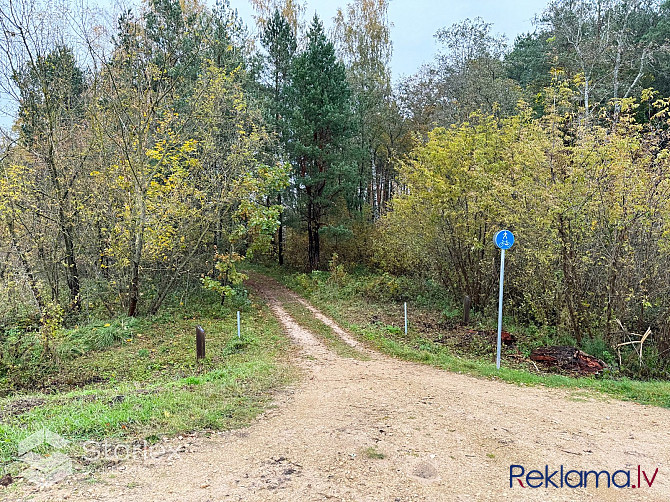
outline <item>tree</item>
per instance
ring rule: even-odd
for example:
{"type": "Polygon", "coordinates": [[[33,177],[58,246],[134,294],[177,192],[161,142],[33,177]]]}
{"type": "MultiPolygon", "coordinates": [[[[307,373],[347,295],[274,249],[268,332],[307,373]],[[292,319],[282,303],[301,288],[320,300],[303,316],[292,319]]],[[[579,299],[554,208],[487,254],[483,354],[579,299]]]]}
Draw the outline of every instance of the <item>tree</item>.
{"type": "Polygon", "coordinates": [[[351,162],[347,157],[347,146],[352,134],[350,94],[344,66],[336,57],[333,44],[327,40],[320,20],[315,15],[307,35],[307,47],[295,58],[291,73],[291,83],[287,91],[287,98],[291,108],[289,121],[290,135],[289,144],[295,171],[294,187],[297,194],[297,210],[307,227],[309,263],[311,269],[318,268],[320,261],[320,230],[327,212],[337,199],[351,193],[353,179],[355,172],[351,162]]]}
{"type": "MultiPolygon", "coordinates": [[[[276,9],[271,18],[265,23],[261,37],[261,42],[267,53],[267,74],[269,95],[267,103],[268,127],[277,135],[281,146],[286,147],[286,138],[283,130],[285,126],[283,118],[288,114],[283,98],[286,94],[286,89],[289,84],[290,72],[297,45],[295,34],[289,21],[276,9]]],[[[283,245],[283,227],[281,215],[276,240],[278,261],[281,266],[284,260],[283,245]]],[[[277,205],[282,206],[282,195],[279,191],[276,196],[277,205]]]]}
{"type": "Polygon", "coordinates": [[[536,99],[542,95],[543,90],[551,85],[552,55],[550,50],[551,34],[545,31],[523,34],[518,36],[511,51],[504,56],[504,66],[509,78],[517,82],[525,91],[526,98],[533,106],[537,114],[542,114],[545,106],[536,99]]]}
{"type": "Polygon", "coordinates": [[[492,25],[479,18],[472,20],[468,19],[437,31],[436,37],[443,47],[442,51],[436,58],[435,62],[426,66],[416,75],[405,81],[402,87],[402,97],[414,120],[427,125],[429,129],[437,125],[442,126],[466,121],[471,113],[478,112],[504,117],[514,114],[520,93],[519,86],[506,75],[502,60],[506,50],[505,37],[491,34],[492,25]]]}
{"type": "Polygon", "coordinates": [[[255,201],[282,187],[283,166],[264,167],[263,159],[270,143],[260,112],[249,103],[244,87],[250,80],[240,57],[244,53],[238,48],[220,50],[221,41],[234,41],[239,24],[232,22],[232,32],[224,36],[222,22],[230,17],[220,8],[215,13],[183,11],[180,2],[160,0],[138,19],[130,13],[121,18],[116,46],[109,62],[103,57],[104,70],[99,75],[100,85],[106,92],[100,126],[102,132],[114,145],[111,163],[95,175],[106,182],[117,213],[116,219],[107,226],[111,231],[107,253],[127,302],[128,315],[137,315],[142,289],[154,294],[147,311],[154,313],[159,309],[170,290],[182,275],[204,265],[214,246],[218,257],[233,256],[236,252],[263,246],[267,232],[275,232],[278,211],[275,205],[257,212],[255,201]]]}
{"type": "MultiPolygon", "coordinates": [[[[13,199],[12,207],[18,211],[28,210],[42,221],[38,227],[29,232],[36,241],[43,239],[38,254],[46,272],[53,267],[49,263],[53,257],[45,258],[54,250],[51,240],[46,238],[50,227],[56,226],[58,234],[56,241],[62,243],[62,253],[54,252],[56,263],[62,264],[62,270],[53,270],[50,279],[53,300],[58,302],[58,274],[63,273],[66,279],[71,309],[78,312],[81,308],[80,274],[76,248],[76,222],[82,200],[81,194],[76,185],[80,182],[90,147],[87,124],[85,120],[86,104],[86,87],[83,73],[76,63],[73,50],[62,42],[68,27],[60,25],[61,35],[43,23],[59,24],[47,10],[39,11],[39,5],[35,4],[9,2],[0,9],[0,26],[5,38],[2,44],[4,88],[16,97],[18,105],[18,126],[20,133],[12,161],[24,164],[26,180],[15,180],[22,196],[13,199]]],[[[22,225],[21,221],[13,221],[11,225],[22,225]]],[[[27,255],[24,264],[28,264],[27,255]]],[[[29,219],[22,222],[28,224],[29,219]]]]}
{"type": "Polygon", "coordinates": [[[297,47],[296,37],[289,23],[277,9],[264,26],[261,36],[261,43],[267,53],[267,63],[266,78],[269,91],[268,116],[270,126],[277,134],[281,134],[281,118],[285,111],[285,106],[282,101],[287,86],[289,82],[289,75],[297,47]]]}
{"type": "Polygon", "coordinates": [[[356,0],[347,6],[346,13],[339,8],[335,20],[335,33],[338,51],[347,66],[347,75],[352,91],[357,141],[360,151],[360,157],[358,173],[358,211],[362,212],[362,205],[365,201],[371,205],[373,218],[378,218],[391,196],[394,173],[391,166],[392,152],[389,143],[387,120],[391,118],[393,103],[389,67],[392,50],[388,17],[388,0],[356,0]]]}
{"type": "MultiPolygon", "coordinates": [[[[103,53],[92,54],[102,69],[98,76],[98,83],[105,96],[98,116],[100,131],[115,147],[111,165],[100,174],[111,181],[110,192],[117,195],[116,206],[123,208],[121,221],[108,227],[114,229],[110,251],[121,274],[120,281],[125,284],[128,316],[137,315],[145,251],[150,251],[152,260],[165,256],[161,268],[167,265],[170,273],[179,273],[188,254],[184,254],[174,262],[167,260],[168,252],[158,253],[152,247],[152,237],[162,237],[154,231],[170,221],[159,216],[168,208],[177,211],[175,223],[177,227],[191,216],[179,204],[190,197],[192,205],[199,198],[203,188],[188,184],[200,168],[194,129],[194,113],[196,84],[202,70],[209,25],[201,12],[183,11],[177,0],[157,0],[149,3],[147,11],[138,19],[130,11],[121,16],[113,52],[109,58],[103,53]]],[[[195,243],[204,239],[204,233],[196,231],[195,243]]],[[[169,240],[163,239],[162,245],[170,245],[169,240]]]]}
{"type": "Polygon", "coordinates": [[[478,309],[483,309],[492,297],[496,283],[495,275],[490,273],[495,255],[493,246],[488,245],[496,228],[503,222],[509,226],[516,220],[507,204],[501,203],[516,189],[506,180],[523,178],[524,172],[512,165],[515,140],[520,136],[524,138],[531,125],[524,115],[505,120],[474,114],[469,123],[447,129],[437,128],[428,133],[428,142],[417,146],[400,168],[402,179],[407,186],[407,193],[397,195],[393,201],[393,211],[383,218],[376,256],[389,269],[397,272],[414,268],[431,271],[455,297],[469,296],[478,309]]]}
{"type": "Polygon", "coordinates": [[[13,285],[0,291],[13,291],[24,299],[34,298],[46,336],[55,319],[61,319],[64,276],[67,282],[71,307],[104,305],[113,316],[119,306],[132,316],[143,310],[154,314],[183,277],[197,277],[212,270],[212,257],[226,261],[266,249],[279,223],[279,205],[265,203],[287,185],[287,167],[269,154],[276,142],[266,129],[258,101],[249,98],[254,81],[248,70],[248,41],[236,14],[224,1],[211,10],[200,4],[170,0],[151,0],[138,15],[129,10],[120,16],[115,30],[106,31],[96,20],[83,20],[75,35],[56,13],[41,10],[39,3],[5,1],[0,13],[3,58],[0,62],[2,90],[13,92],[19,111],[14,128],[15,138],[5,137],[0,164],[0,237],[3,253],[0,275],[13,285]],[[84,69],[77,62],[83,46],[90,66],[84,69]],[[63,42],[68,36],[82,45],[68,45],[63,42]]]}
{"type": "Polygon", "coordinates": [[[517,115],[504,119],[474,114],[468,123],[446,129],[436,128],[428,134],[428,142],[418,145],[399,169],[409,191],[393,198],[394,211],[382,218],[375,257],[387,271],[409,273],[418,269],[439,279],[457,298],[467,293],[480,309],[493,308],[498,256],[490,242],[493,234],[499,227],[511,228],[522,244],[509,256],[506,292],[511,311],[522,322],[551,325],[571,335],[579,345],[597,337],[612,347],[623,340],[619,323],[645,331],[650,325],[668,347],[667,299],[670,292],[665,277],[670,257],[668,243],[668,149],[667,119],[670,103],[647,91],[637,100],[623,98],[619,116],[599,125],[583,121],[584,111],[573,106],[584,90],[557,70],[543,98],[546,108],[536,120],[528,107],[522,107],[517,115]],[[639,108],[656,110],[649,120],[641,124],[636,118],[639,108]]]}
{"type": "Polygon", "coordinates": [[[547,82],[548,74],[547,65],[564,71],[568,78],[578,81],[581,92],[581,104],[586,118],[591,118],[595,109],[606,107],[611,99],[614,103],[615,116],[619,109],[618,101],[633,96],[645,87],[660,85],[665,90],[669,44],[667,22],[668,5],[655,0],[553,0],[538,19],[538,30],[536,34],[518,38],[513,50],[507,58],[510,76],[536,94],[547,82]]]}
{"type": "Polygon", "coordinates": [[[304,4],[299,1],[293,0],[250,0],[250,2],[258,13],[255,17],[257,24],[262,31],[265,26],[274,16],[275,11],[279,11],[281,15],[288,23],[295,37],[301,31],[302,23],[302,17],[306,9],[304,4]]]}

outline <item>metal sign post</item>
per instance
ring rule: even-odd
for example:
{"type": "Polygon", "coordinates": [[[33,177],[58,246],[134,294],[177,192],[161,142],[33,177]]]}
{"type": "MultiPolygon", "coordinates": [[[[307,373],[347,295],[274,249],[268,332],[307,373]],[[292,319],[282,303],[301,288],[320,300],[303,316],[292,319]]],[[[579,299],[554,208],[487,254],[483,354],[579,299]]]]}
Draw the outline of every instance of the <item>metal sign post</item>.
{"type": "Polygon", "coordinates": [[[408,303],[404,302],[404,329],[405,335],[407,335],[408,329],[407,309],[407,304],[408,303]]]}
{"type": "Polygon", "coordinates": [[[502,320],[503,298],[504,273],[505,251],[511,248],[514,243],[514,235],[509,230],[501,230],[495,234],[494,241],[495,245],[501,250],[500,280],[499,293],[498,324],[497,337],[497,350],[496,365],[497,369],[500,369],[501,359],[501,336],[502,320]]]}

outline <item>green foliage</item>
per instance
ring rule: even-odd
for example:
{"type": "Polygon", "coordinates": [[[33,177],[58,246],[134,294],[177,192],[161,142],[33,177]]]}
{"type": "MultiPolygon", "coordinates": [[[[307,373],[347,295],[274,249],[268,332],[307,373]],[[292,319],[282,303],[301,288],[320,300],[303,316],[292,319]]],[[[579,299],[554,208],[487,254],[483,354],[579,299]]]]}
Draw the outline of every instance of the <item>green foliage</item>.
{"type": "Polygon", "coordinates": [[[237,271],[236,263],[244,258],[235,252],[230,254],[219,254],[215,255],[215,268],[218,273],[215,280],[206,275],[202,279],[203,285],[206,289],[217,292],[222,298],[222,303],[227,296],[231,296],[235,294],[236,288],[240,286],[247,277],[246,275],[237,271]]]}
{"type": "Polygon", "coordinates": [[[315,15],[307,35],[307,47],[293,60],[290,85],[287,90],[287,99],[290,106],[289,119],[291,154],[294,171],[294,187],[297,193],[296,211],[307,224],[309,255],[309,265],[312,270],[318,268],[320,263],[320,229],[324,222],[324,218],[337,200],[352,192],[355,170],[353,164],[346,154],[347,143],[352,133],[350,90],[347,83],[344,65],[337,60],[333,44],[327,39],[320,21],[315,15]]]}
{"type": "Polygon", "coordinates": [[[358,162],[356,192],[348,194],[348,203],[361,217],[365,212],[367,203],[375,220],[384,211],[392,194],[384,183],[395,176],[393,161],[398,150],[399,138],[407,132],[392,94],[390,63],[392,54],[391,28],[388,16],[389,0],[353,0],[344,8],[339,8],[334,19],[334,39],[338,55],[346,65],[347,78],[352,94],[353,120],[357,125],[350,148],[358,162]]]}
{"type": "MultiPolygon", "coordinates": [[[[272,16],[264,26],[260,38],[261,43],[267,52],[266,86],[268,103],[266,110],[268,121],[273,131],[286,133],[281,116],[290,113],[283,98],[289,82],[291,68],[297,48],[297,40],[289,22],[279,11],[275,10],[272,16]]],[[[282,135],[283,140],[287,138],[282,135]]]]}
{"type": "MultiPolygon", "coordinates": [[[[416,147],[410,160],[402,165],[401,172],[408,187],[407,194],[394,198],[394,210],[384,218],[376,244],[376,259],[381,266],[394,273],[416,271],[433,273],[456,298],[469,295],[477,309],[484,307],[494,294],[495,276],[489,273],[495,254],[491,241],[493,229],[503,221],[510,223],[508,216],[514,209],[502,201],[507,194],[512,194],[518,187],[503,184],[506,175],[516,184],[516,178],[522,176],[523,164],[518,165],[516,143],[518,131],[531,126],[523,116],[501,122],[493,117],[472,116],[470,123],[448,129],[438,128],[431,132],[427,144],[416,147]]],[[[532,155],[531,150],[519,155],[532,155]]]]}
{"type": "Polygon", "coordinates": [[[346,282],[347,278],[347,273],[345,269],[343,264],[338,263],[339,256],[335,252],[330,259],[329,264],[329,271],[330,273],[329,280],[335,284],[341,286],[346,282]]]}
{"type": "Polygon", "coordinates": [[[611,367],[617,364],[616,355],[608,345],[606,341],[601,338],[589,338],[582,341],[582,348],[585,352],[598,358],[604,361],[611,367]]]}
{"type": "MultiPolygon", "coordinates": [[[[657,188],[669,184],[664,174],[668,156],[664,150],[657,150],[657,132],[641,130],[632,117],[637,105],[627,101],[622,103],[622,115],[612,129],[576,126],[568,116],[550,115],[541,121],[531,119],[527,108],[515,117],[498,121],[493,117],[471,117],[471,123],[430,132],[427,144],[418,146],[401,171],[409,191],[394,200],[394,211],[382,220],[376,255],[377,263],[390,272],[426,271],[440,280],[456,299],[469,294],[477,310],[492,308],[497,286],[497,253],[490,243],[495,231],[506,226],[516,232],[518,245],[509,253],[507,298],[516,315],[525,321],[566,327],[578,341],[598,331],[611,347],[620,341],[614,331],[614,319],[662,326],[650,306],[662,304],[668,293],[654,277],[654,270],[639,266],[643,256],[661,265],[668,259],[665,237],[667,198],[657,188]],[[644,321],[637,312],[647,312],[644,321]]],[[[553,97],[555,112],[571,94],[566,84],[559,83],[546,93],[553,97]]]]}
{"type": "Polygon", "coordinates": [[[94,322],[85,326],[68,329],[63,331],[61,338],[62,342],[59,348],[59,353],[62,358],[68,359],[79,356],[90,351],[107,349],[124,340],[132,340],[138,328],[142,326],[142,321],[136,318],[122,317],[105,322],[94,322]]]}
{"type": "Polygon", "coordinates": [[[83,104],[84,100],[85,83],[83,71],[77,64],[72,48],[60,44],[45,55],[41,54],[35,59],[14,74],[13,78],[20,92],[20,104],[18,112],[22,141],[30,147],[39,147],[40,136],[48,134],[55,122],[66,121],[82,117],[84,110],[83,104]]]}
{"type": "Polygon", "coordinates": [[[518,83],[525,91],[528,100],[533,104],[533,108],[537,115],[544,115],[544,105],[540,99],[543,89],[551,85],[551,45],[552,39],[550,34],[545,31],[519,35],[516,40],[512,49],[504,58],[504,66],[509,77],[518,83]]]}
{"type": "MultiPolygon", "coordinates": [[[[333,293],[333,287],[324,281],[315,281],[309,295],[310,301],[325,312],[349,332],[357,335],[377,349],[393,357],[433,365],[446,370],[486,378],[498,379],[519,385],[536,385],[561,388],[579,393],[588,392],[600,393],[620,399],[670,408],[670,383],[661,380],[637,381],[624,376],[607,374],[602,378],[572,378],[567,376],[538,373],[532,365],[519,365],[514,359],[506,360],[502,368],[497,370],[494,360],[495,345],[480,343],[481,356],[455,354],[448,344],[434,342],[435,333],[431,329],[420,332],[410,323],[410,336],[405,338],[403,328],[374,321],[370,316],[388,316],[389,312],[397,311],[399,321],[401,311],[397,303],[385,301],[373,302],[364,300],[361,295],[345,288],[346,294],[333,293]]],[[[539,343],[574,345],[575,340],[548,330],[534,331],[533,335],[547,338],[539,343]]],[[[296,276],[275,271],[277,277],[294,288],[296,276]]],[[[593,340],[591,347],[603,346],[602,342],[593,340]]],[[[419,313],[414,311],[414,320],[419,313]]],[[[524,333],[515,333],[521,337],[524,333]]]]}
{"type": "Polygon", "coordinates": [[[587,117],[599,108],[607,108],[610,100],[630,97],[640,92],[643,87],[653,85],[666,94],[669,90],[666,79],[668,59],[666,41],[669,33],[667,21],[668,3],[654,1],[634,2],[623,0],[604,2],[593,0],[568,1],[564,0],[550,1],[538,18],[536,33],[518,37],[514,47],[505,59],[509,75],[527,90],[528,99],[532,99],[548,84],[547,79],[552,68],[563,70],[570,79],[576,79],[581,96],[582,111],[587,117]]]}

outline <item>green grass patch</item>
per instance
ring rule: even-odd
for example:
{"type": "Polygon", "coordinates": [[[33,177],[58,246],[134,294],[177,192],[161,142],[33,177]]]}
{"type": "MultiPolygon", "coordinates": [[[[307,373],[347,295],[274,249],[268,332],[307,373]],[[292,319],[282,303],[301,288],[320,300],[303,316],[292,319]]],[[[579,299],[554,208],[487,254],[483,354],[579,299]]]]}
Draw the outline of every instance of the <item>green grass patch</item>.
{"type": "Polygon", "coordinates": [[[379,459],[377,460],[383,459],[387,456],[386,455],[379,451],[378,451],[376,447],[372,446],[367,448],[363,451],[363,453],[367,458],[374,459],[379,459]]]}
{"type": "MultiPolygon", "coordinates": [[[[433,365],[449,371],[500,380],[517,385],[544,386],[576,391],[577,396],[582,399],[587,395],[596,397],[600,395],[652,405],[670,408],[670,382],[661,380],[640,381],[614,375],[578,378],[556,374],[538,373],[511,361],[503,359],[503,366],[499,371],[492,359],[493,350],[487,349],[491,354],[477,356],[455,352],[453,348],[441,343],[436,343],[430,328],[415,329],[413,325],[423,314],[433,312],[430,321],[440,318],[435,315],[435,309],[442,309],[442,317],[448,326],[449,318],[459,313],[450,311],[448,301],[439,294],[431,294],[431,289],[416,303],[412,302],[410,310],[410,329],[407,337],[401,328],[403,321],[402,302],[387,295],[367,296],[361,284],[365,279],[360,277],[352,280],[354,285],[345,286],[339,285],[330,280],[328,272],[317,272],[310,274],[292,273],[276,268],[267,267],[258,270],[275,278],[297,293],[306,297],[318,308],[331,317],[345,329],[365,340],[374,348],[393,357],[433,365]]],[[[386,281],[389,289],[394,290],[394,283],[384,275],[369,282],[378,285],[386,281]]],[[[473,323],[484,323],[479,327],[489,327],[485,321],[475,319],[473,323]]]]}
{"type": "Polygon", "coordinates": [[[216,295],[200,292],[186,305],[178,305],[153,318],[111,320],[74,328],[62,334],[62,346],[67,344],[81,348],[83,353],[62,349],[57,363],[57,371],[49,374],[45,387],[48,392],[13,391],[0,401],[0,461],[7,463],[14,459],[20,441],[35,431],[46,428],[73,442],[75,450],[83,441],[108,439],[126,442],[141,440],[153,442],[161,437],[202,430],[223,430],[247,425],[268,403],[273,390],[291,381],[297,375],[288,362],[289,345],[278,322],[266,306],[248,302],[220,307],[216,295]],[[195,325],[202,325],[206,333],[206,358],[198,363],[195,359],[195,325]],[[242,309],[242,339],[237,338],[235,312],[242,309]],[[96,340],[101,333],[105,340],[98,344],[96,340]]]}
{"type": "Polygon", "coordinates": [[[328,347],[341,357],[352,358],[362,360],[369,360],[367,356],[345,342],[340,337],[335,334],[331,328],[321,321],[316,318],[305,306],[294,300],[287,300],[282,303],[283,307],[297,323],[319,337],[328,347]]]}

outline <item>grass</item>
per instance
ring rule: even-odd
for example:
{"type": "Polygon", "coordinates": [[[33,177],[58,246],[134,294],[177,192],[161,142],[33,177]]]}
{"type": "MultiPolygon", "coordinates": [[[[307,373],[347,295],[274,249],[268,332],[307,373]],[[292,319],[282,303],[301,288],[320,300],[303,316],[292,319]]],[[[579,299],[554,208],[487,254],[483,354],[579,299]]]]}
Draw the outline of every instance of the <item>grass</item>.
{"type": "Polygon", "coordinates": [[[366,448],[363,452],[366,457],[372,459],[376,459],[380,460],[386,458],[385,454],[384,454],[380,452],[373,446],[366,448]]]}
{"type": "Polygon", "coordinates": [[[184,304],[168,306],[158,317],[139,319],[114,319],[74,328],[60,334],[58,371],[48,374],[44,392],[5,390],[11,394],[0,400],[0,461],[7,465],[16,455],[18,443],[34,431],[46,428],[72,441],[76,451],[84,441],[107,439],[120,442],[146,441],[152,444],[164,436],[203,430],[223,430],[247,425],[268,403],[273,390],[291,381],[296,376],[287,359],[289,346],[276,319],[266,307],[248,302],[220,307],[215,295],[200,291],[184,304]],[[206,359],[195,362],[195,325],[202,325],[206,333],[206,359]],[[237,309],[242,310],[243,339],[237,340],[235,313],[237,309]],[[97,332],[103,332],[105,341],[96,346],[97,332]]]}
{"type": "Polygon", "coordinates": [[[414,348],[410,342],[389,338],[387,330],[374,326],[362,326],[348,323],[344,317],[340,315],[336,307],[329,310],[329,314],[348,329],[369,341],[375,348],[389,355],[403,359],[433,365],[452,372],[497,379],[519,385],[543,385],[549,387],[572,389],[586,389],[603,393],[614,398],[670,408],[670,382],[662,381],[638,381],[625,378],[596,378],[592,377],[576,378],[555,374],[532,373],[526,370],[506,367],[504,365],[498,370],[493,362],[487,360],[466,358],[452,354],[448,348],[434,344],[424,344],[423,348],[414,348]]]}
{"type": "Polygon", "coordinates": [[[330,327],[314,317],[312,313],[304,306],[295,300],[288,300],[281,304],[283,307],[297,323],[319,337],[328,347],[341,357],[352,358],[362,360],[370,359],[367,356],[345,342],[338,336],[333,331],[330,327]]]}
{"type": "MultiPolygon", "coordinates": [[[[306,297],[316,306],[350,332],[356,335],[377,350],[396,358],[437,366],[448,371],[499,380],[518,385],[543,386],[600,394],[618,399],[634,401],[638,403],[670,408],[670,382],[659,380],[642,381],[614,376],[573,378],[569,376],[532,371],[527,364],[522,365],[509,358],[503,358],[503,366],[499,371],[493,361],[491,347],[487,348],[485,356],[459,353],[451,346],[436,342],[430,328],[417,331],[411,322],[407,338],[402,329],[402,298],[389,299],[388,294],[375,299],[372,295],[363,297],[361,293],[366,288],[359,285],[365,279],[358,278],[352,279],[349,284],[338,284],[329,280],[328,272],[317,272],[312,275],[291,273],[275,268],[266,268],[259,270],[276,278],[297,293],[306,297]],[[350,284],[358,282],[354,287],[350,284]]],[[[446,308],[443,297],[433,303],[425,296],[418,305],[411,303],[410,320],[425,311],[446,308]]],[[[371,279],[371,283],[378,285],[380,281],[378,276],[371,279]]],[[[584,399],[584,392],[580,392],[579,397],[584,399]]],[[[385,278],[382,282],[394,284],[385,278]]],[[[439,316],[430,315],[433,320],[439,316]]]]}

